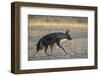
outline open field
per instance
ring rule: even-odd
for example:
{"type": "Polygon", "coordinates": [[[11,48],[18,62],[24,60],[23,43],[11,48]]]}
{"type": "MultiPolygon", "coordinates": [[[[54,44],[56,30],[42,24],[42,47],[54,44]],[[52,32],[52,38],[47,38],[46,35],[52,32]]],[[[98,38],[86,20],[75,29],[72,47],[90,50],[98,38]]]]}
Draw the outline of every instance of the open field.
{"type": "MultiPolygon", "coordinates": [[[[38,16],[34,17],[29,16],[31,17],[29,18],[28,31],[28,60],[46,60],[50,59],[48,60],[55,59],[70,59],[83,58],[87,58],[88,56],[88,45],[87,45],[88,43],[87,38],[88,40],[88,35],[86,34],[88,34],[87,30],[88,32],[87,23],[88,25],[87,20],[87,18],[73,18],[68,17],[64,18],[56,17],[46,17],[42,16],[38,18],[38,16]],[[37,43],[39,40],[40,39],[47,34],[55,32],[62,32],[64,33],[67,29],[70,30],[70,35],[72,38],[71,42],[70,40],[69,42],[68,40],[60,44],[64,47],[64,48],[68,54],[65,54],[62,50],[61,48],[57,47],[57,45],[55,44],[53,49],[52,56],[48,56],[45,54],[44,49],[39,51],[36,55],[33,56],[33,55],[36,51],[36,47],[37,43]]],[[[50,49],[49,47],[48,49],[48,53],[51,54],[50,49]]]]}
{"type": "MultiPolygon", "coordinates": [[[[29,50],[28,54],[29,60],[36,60],[51,59],[64,59],[79,58],[85,58],[89,57],[86,55],[88,54],[87,51],[87,33],[85,27],[84,29],[82,28],[70,28],[70,34],[72,38],[72,40],[70,41],[66,41],[60,44],[65,48],[65,49],[68,53],[67,55],[62,51],[63,50],[58,47],[58,49],[56,44],[55,43],[52,54],[54,55],[52,56],[47,56],[44,51],[44,49],[39,51],[34,57],[33,55],[36,51],[36,45],[39,39],[45,35],[49,33],[56,32],[60,32],[58,31],[65,32],[66,28],[62,28],[58,29],[59,28],[53,29],[49,28],[51,27],[47,28],[42,28],[44,27],[40,28],[42,27],[39,28],[38,26],[36,27],[29,27],[29,33],[28,44],[29,42],[28,47],[28,52],[29,50]],[[37,27],[37,31],[36,29],[37,27]]],[[[50,49],[48,49],[48,53],[50,53],[50,49]]]]}

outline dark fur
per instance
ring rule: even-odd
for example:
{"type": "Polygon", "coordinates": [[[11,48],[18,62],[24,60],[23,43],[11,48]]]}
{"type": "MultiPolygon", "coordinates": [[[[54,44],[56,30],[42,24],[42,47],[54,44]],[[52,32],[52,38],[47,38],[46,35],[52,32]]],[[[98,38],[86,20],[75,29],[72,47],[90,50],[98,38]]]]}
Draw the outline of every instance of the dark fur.
{"type": "Polygon", "coordinates": [[[64,53],[68,54],[67,53],[64,48],[60,45],[60,40],[65,39],[71,40],[72,39],[69,34],[69,31],[66,31],[66,33],[59,32],[53,33],[46,35],[38,41],[37,46],[37,51],[32,55],[34,55],[40,50],[44,48],[45,48],[45,52],[48,56],[49,54],[47,52],[48,46],[52,47],[51,48],[51,52],[52,54],[53,47],[55,43],[64,51],[64,53]]]}

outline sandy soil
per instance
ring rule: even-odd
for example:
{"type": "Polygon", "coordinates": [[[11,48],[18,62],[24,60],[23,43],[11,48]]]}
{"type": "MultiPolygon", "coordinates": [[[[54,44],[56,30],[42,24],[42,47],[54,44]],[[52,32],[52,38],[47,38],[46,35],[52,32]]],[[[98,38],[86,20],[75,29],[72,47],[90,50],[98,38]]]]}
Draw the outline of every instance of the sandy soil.
{"type": "MultiPolygon", "coordinates": [[[[86,58],[88,57],[88,53],[87,48],[88,50],[87,41],[87,28],[85,27],[67,27],[69,28],[63,27],[53,27],[53,26],[51,27],[47,26],[49,27],[37,26],[30,26],[28,30],[29,30],[28,35],[28,60],[46,60],[50,59],[48,60],[53,59],[71,59],[82,58],[86,58]],[[49,33],[56,32],[65,32],[66,29],[69,29],[70,30],[70,34],[72,38],[72,40],[70,41],[66,41],[60,44],[64,47],[64,48],[68,54],[65,54],[62,50],[61,48],[57,47],[57,45],[55,44],[53,49],[52,56],[47,56],[44,51],[44,49],[39,51],[36,55],[33,56],[33,55],[36,51],[36,45],[39,39],[45,35],[49,33]]],[[[51,54],[50,49],[49,47],[48,49],[48,53],[51,54]]]]}

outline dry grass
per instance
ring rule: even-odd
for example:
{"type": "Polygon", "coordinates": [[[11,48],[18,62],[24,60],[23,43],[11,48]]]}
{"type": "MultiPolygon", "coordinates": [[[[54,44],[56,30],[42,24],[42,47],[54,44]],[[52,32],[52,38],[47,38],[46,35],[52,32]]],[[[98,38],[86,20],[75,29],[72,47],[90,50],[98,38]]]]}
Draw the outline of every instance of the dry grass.
{"type": "MultiPolygon", "coordinates": [[[[65,50],[66,48],[66,52],[69,54],[66,54],[62,51],[63,50],[58,47],[58,49],[56,43],[55,46],[54,46],[52,54],[54,56],[47,56],[44,51],[44,49],[39,51],[34,57],[33,54],[35,53],[36,49],[35,45],[36,46],[34,43],[33,47],[32,47],[28,50],[30,51],[29,54],[29,60],[37,60],[52,59],[68,59],[83,58],[87,58],[88,54],[87,56],[88,52],[87,54],[87,39],[83,38],[85,39],[75,39],[71,41],[67,41],[63,43],[60,44],[64,47],[65,50]]],[[[48,53],[51,54],[50,49],[48,49],[48,53]]]]}
{"type": "MultiPolygon", "coordinates": [[[[88,29],[87,25],[88,23],[87,18],[77,17],[62,17],[46,16],[31,16],[30,14],[28,23],[28,60],[38,60],[55,59],[68,59],[83,58],[87,58],[88,56],[88,50],[87,50],[88,48],[87,43],[88,45],[87,37],[87,33],[88,29]],[[44,49],[39,51],[34,57],[33,55],[36,51],[36,45],[39,39],[46,35],[47,34],[55,32],[65,32],[67,29],[70,30],[70,34],[72,38],[72,40],[71,41],[67,41],[63,43],[60,44],[65,48],[66,52],[68,52],[68,54],[66,54],[61,50],[63,49],[57,48],[57,47],[56,43],[55,46],[54,46],[52,54],[54,56],[47,56],[44,51],[44,49]]],[[[48,52],[50,55],[50,48],[48,48],[48,52]]]]}
{"type": "MultiPolygon", "coordinates": [[[[53,59],[66,59],[81,58],[86,58],[88,57],[87,48],[88,47],[87,44],[87,32],[86,28],[78,28],[80,27],[76,28],[72,27],[68,28],[70,29],[70,34],[73,39],[70,41],[66,41],[63,43],[60,44],[65,48],[66,52],[68,52],[68,54],[66,54],[61,50],[63,49],[57,48],[57,47],[56,43],[55,46],[54,46],[52,54],[54,56],[47,56],[44,51],[44,49],[39,51],[34,57],[33,55],[36,51],[36,45],[39,39],[45,35],[49,33],[56,32],[60,32],[58,31],[63,32],[65,32],[66,28],[64,27],[60,28],[56,27],[58,28],[54,27],[45,27],[47,28],[36,26],[38,27],[34,26],[36,27],[29,27],[29,35],[28,44],[29,42],[28,47],[28,59],[31,60],[38,60],[53,59]]],[[[50,48],[48,48],[48,52],[50,55],[50,48]]]]}

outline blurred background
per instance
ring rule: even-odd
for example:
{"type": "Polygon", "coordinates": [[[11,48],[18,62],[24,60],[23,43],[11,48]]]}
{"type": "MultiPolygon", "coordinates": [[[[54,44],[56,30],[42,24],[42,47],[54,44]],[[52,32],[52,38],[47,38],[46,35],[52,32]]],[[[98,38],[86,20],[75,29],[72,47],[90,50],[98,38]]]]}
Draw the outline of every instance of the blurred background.
{"type": "MultiPolygon", "coordinates": [[[[40,15],[29,15],[28,18],[28,59],[31,60],[36,60],[53,59],[67,59],[65,58],[69,59],[82,58],[86,58],[88,57],[88,53],[87,49],[88,49],[87,43],[88,25],[88,18],[86,17],[79,17],[63,16],[56,16],[40,15]],[[65,33],[67,31],[65,30],[69,30],[70,31],[70,35],[72,38],[71,42],[70,40],[69,42],[68,40],[60,44],[65,48],[65,49],[68,53],[66,56],[63,52],[61,48],[57,48],[57,46],[55,43],[53,50],[53,56],[46,56],[45,51],[44,53],[44,49],[39,51],[34,57],[33,55],[36,51],[36,46],[39,40],[44,36],[50,33],[57,32],[61,32],[65,33]]],[[[50,53],[50,48],[48,48],[48,53],[50,53]]]]}

